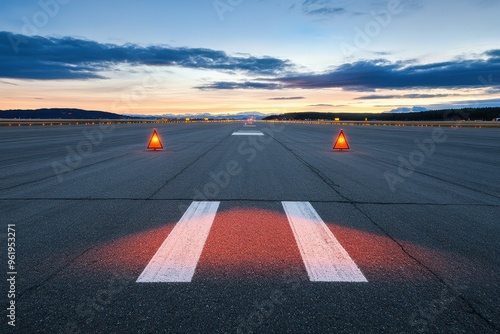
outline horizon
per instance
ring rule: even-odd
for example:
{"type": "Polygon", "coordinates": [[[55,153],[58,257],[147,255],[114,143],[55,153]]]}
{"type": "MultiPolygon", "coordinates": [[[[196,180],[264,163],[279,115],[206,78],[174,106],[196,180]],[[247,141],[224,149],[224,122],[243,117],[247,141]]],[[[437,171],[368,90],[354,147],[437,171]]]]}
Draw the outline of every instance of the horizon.
{"type": "Polygon", "coordinates": [[[218,0],[201,2],[192,0],[169,4],[155,0],[144,4],[133,2],[120,2],[119,15],[112,15],[118,8],[115,4],[89,1],[83,3],[67,0],[0,3],[0,80],[2,109],[76,108],[134,115],[191,114],[232,114],[252,112],[270,115],[291,112],[366,113],[404,112],[473,107],[500,107],[500,48],[497,44],[500,31],[495,19],[500,3],[489,0],[470,0],[433,2],[425,0],[390,0],[359,4],[341,0],[263,1],[255,2],[218,0]],[[101,25],[89,25],[89,19],[101,25]]]}

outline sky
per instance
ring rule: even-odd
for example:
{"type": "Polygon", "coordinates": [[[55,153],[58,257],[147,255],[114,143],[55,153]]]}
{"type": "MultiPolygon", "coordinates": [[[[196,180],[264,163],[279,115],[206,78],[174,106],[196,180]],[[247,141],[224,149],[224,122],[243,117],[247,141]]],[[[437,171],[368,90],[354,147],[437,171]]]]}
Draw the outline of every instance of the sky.
{"type": "Polygon", "coordinates": [[[500,106],[500,0],[377,0],[367,1],[345,0],[134,0],[2,0],[0,4],[0,109],[74,108],[149,115],[210,113],[221,114],[252,111],[268,114],[303,111],[342,112],[401,112],[448,108],[500,106]]]}

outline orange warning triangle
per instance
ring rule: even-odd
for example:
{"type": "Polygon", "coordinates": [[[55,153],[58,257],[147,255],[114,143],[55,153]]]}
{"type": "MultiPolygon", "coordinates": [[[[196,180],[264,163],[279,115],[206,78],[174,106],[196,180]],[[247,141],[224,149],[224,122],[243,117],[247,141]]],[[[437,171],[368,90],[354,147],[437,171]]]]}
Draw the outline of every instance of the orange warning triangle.
{"type": "Polygon", "coordinates": [[[152,136],[149,142],[147,149],[151,149],[155,150],[159,149],[163,149],[163,146],[156,130],[154,128],[152,136]]]}
{"type": "Polygon", "coordinates": [[[340,133],[333,147],[333,149],[339,149],[341,150],[348,149],[346,150],[350,149],[349,145],[342,129],[341,128],[340,133]]]}

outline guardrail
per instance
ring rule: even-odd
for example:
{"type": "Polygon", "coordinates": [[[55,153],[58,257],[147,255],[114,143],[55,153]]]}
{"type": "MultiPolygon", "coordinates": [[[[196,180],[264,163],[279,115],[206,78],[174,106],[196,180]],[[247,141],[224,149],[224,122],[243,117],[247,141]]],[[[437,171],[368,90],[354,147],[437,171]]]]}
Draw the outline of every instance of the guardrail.
{"type": "Polygon", "coordinates": [[[266,121],[269,122],[280,122],[302,124],[317,124],[330,125],[353,126],[389,126],[402,127],[406,126],[417,127],[441,127],[464,128],[500,128],[500,122],[490,121],[309,121],[281,120],[276,121],[266,121]]]}
{"type": "MultiPolygon", "coordinates": [[[[161,124],[184,123],[199,123],[203,122],[208,123],[219,122],[244,122],[244,120],[198,120],[194,119],[188,120],[145,119],[116,119],[112,120],[100,119],[0,119],[0,126],[14,127],[29,126],[55,126],[88,125],[111,124],[161,124]]],[[[271,120],[269,121],[255,120],[252,122],[275,122],[297,124],[335,125],[348,126],[390,126],[401,127],[405,126],[420,127],[441,127],[464,128],[500,128],[500,122],[490,121],[396,121],[307,121],[285,120],[271,120]]]]}
{"type": "Polygon", "coordinates": [[[113,120],[105,119],[0,119],[0,126],[16,127],[27,126],[57,126],[80,125],[88,125],[111,124],[159,124],[184,123],[207,122],[228,122],[225,120],[211,120],[207,121],[201,120],[181,120],[147,119],[111,119],[113,120]]]}

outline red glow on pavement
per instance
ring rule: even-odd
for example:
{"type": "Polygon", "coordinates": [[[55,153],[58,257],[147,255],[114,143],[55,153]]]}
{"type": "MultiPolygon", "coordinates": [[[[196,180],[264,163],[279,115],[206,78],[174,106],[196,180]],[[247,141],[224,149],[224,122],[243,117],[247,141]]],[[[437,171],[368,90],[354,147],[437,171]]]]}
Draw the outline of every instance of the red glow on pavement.
{"type": "MultiPolygon", "coordinates": [[[[216,216],[192,281],[221,281],[246,282],[268,280],[286,281],[290,277],[303,281],[309,280],[295,239],[284,213],[254,208],[238,208],[227,211],[219,211],[216,216]]],[[[428,271],[402,251],[400,247],[388,236],[326,222],[328,227],[363,273],[369,282],[423,282],[436,279],[428,271]]],[[[175,222],[169,222],[159,227],[139,232],[95,246],[78,259],[72,268],[82,274],[108,274],[123,273],[137,278],[175,226],[175,222]]],[[[404,240],[398,240],[405,250],[438,271],[456,279],[475,278],[475,272],[487,270],[481,262],[445,251],[431,248],[404,240]]]]}
{"type": "Polygon", "coordinates": [[[100,271],[113,273],[124,272],[139,276],[145,267],[174,227],[175,223],[170,223],[159,227],[134,234],[104,244],[94,248],[85,254],[85,259],[78,265],[90,271],[100,271]]]}
{"type": "MultiPolygon", "coordinates": [[[[413,259],[403,252],[403,250],[390,238],[384,235],[372,233],[330,223],[326,223],[328,227],[336,237],[353,259],[369,281],[384,281],[388,282],[405,281],[427,281],[430,279],[436,279],[430,273],[413,259]]],[[[432,267],[440,268],[449,273],[452,267],[463,266],[467,267],[471,265],[472,261],[448,252],[434,249],[398,239],[398,243],[404,247],[405,251],[422,261],[424,258],[426,264],[432,263],[432,267]]],[[[464,271],[460,271],[455,274],[463,277],[464,271]]]]}
{"type": "Polygon", "coordinates": [[[208,280],[212,281],[223,280],[232,280],[251,281],[257,279],[261,280],[270,278],[282,280],[287,276],[297,277],[304,280],[308,280],[306,271],[297,245],[284,213],[252,208],[238,208],[233,210],[219,212],[216,217],[199,262],[193,281],[208,280]]]}

